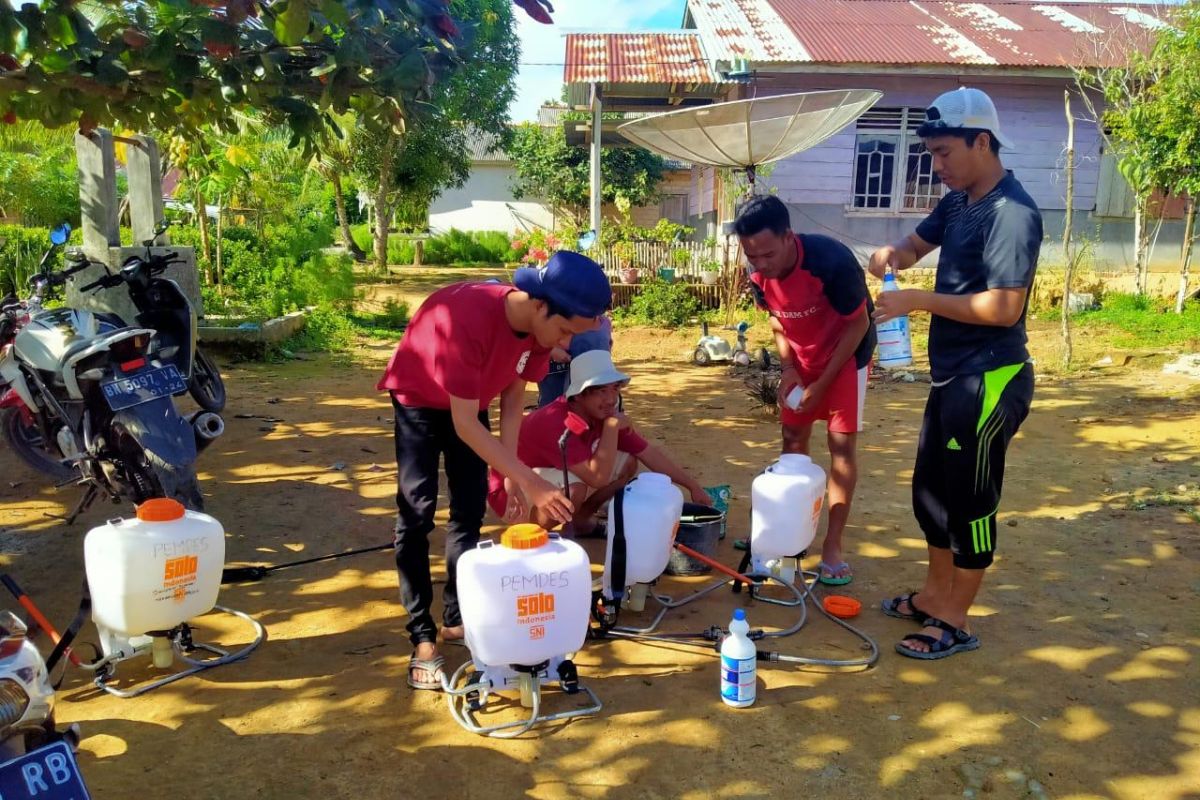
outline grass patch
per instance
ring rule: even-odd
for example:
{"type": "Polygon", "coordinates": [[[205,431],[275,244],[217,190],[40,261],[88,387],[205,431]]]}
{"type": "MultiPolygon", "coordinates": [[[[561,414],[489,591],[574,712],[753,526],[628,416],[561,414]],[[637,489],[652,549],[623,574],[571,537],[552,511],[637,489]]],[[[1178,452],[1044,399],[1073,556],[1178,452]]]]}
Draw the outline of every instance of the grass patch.
{"type": "Polygon", "coordinates": [[[1152,495],[1130,499],[1127,504],[1129,510],[1140,511],[1152,508],[1171,508],[1180,509],[1195,522],[1200,523],[1200,485],[1182,485],[1173,490],[1163,491],[1152,495]]]}
{"type": "Polygon", "coordinates": [[[360,338],[398,340],[409,320],[409,308],[407,303],[394,299],[388,299],[382,311],[374,313],[350,313],[331,306],[320,306],[307,317],[305,326],[300,332],[286,340],[272,353],[267,353],[268,359],[296,352],[323,352],[338,353],[350,351],[360,338]]]}
{"type": "Polygon", "coordinates": [[[1101,308],[1074,314],[1073,319],[1078,328],[1090,332],[1108,332],[1112,334],[1112,342],[1115,346],[1133,348],[1174,347],[1189,347],[1200,346],[1200,303],[1194,300],[1187,303],[1182,314],[1174,314],[1172,300],[1142,295],[1114,293],[1106,296],[1101,308]]]}

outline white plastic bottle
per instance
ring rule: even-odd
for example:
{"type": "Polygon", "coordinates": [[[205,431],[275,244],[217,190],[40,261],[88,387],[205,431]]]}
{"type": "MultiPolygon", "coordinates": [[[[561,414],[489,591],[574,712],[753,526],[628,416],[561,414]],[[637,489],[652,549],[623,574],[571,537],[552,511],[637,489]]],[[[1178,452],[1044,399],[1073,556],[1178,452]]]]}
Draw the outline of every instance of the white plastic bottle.
{"type": "Polygon", "coordinates": [[[729,626],[729,634],[721,643],[721,677],[720,688],[722,699],[726,705],[738,708],[748,707],[754,703],[756,694],[756,646],[748,639],[749,626],[743,609],[739,608],[734,611],[733,618],[729,626]]]}
{"type": "MultiPolygon", "coordinates": [[[[878,347],[878,365],[887,369],[906,367],[912,364],[911,336],[908,317],[904,315],[877,325],[878,347]]],[[[889,270],[885,276],[883,284],[883,292],[899,290],[894,273],[889,270]]]]}

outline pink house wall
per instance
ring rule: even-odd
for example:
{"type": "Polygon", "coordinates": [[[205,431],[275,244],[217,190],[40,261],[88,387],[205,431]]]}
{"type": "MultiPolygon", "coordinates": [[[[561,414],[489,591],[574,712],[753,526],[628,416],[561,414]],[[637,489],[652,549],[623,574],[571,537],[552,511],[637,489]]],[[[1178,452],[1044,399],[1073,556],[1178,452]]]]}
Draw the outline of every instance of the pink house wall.
{"type": "MultiPolygon", "coordinates": [[[[1044,210],[1065,209],[1065,155],[1067,131],[1063,92],[1069,84],[1067,80],[1011,79],[966,77],[959,79],[930,76],[877,76],[777,74],[760,84],[759,95],[841,88],[877,88],[885,93],[877,105],[883,107],[913,106],[922,108],[940,93],[966,84],[986,90],[996,104],[1003,131],[1016,142],[1014,150],[1002,153],[1003,160],[1044,210]]],[[[781,199],[796,204],[827,204],[847,206],[852,202],[855,136],[853,125],[818,146],[777,163],[766,184],[776,186],[781,199]]],[[[1085,110],[1078,96],[1073,99],[1076,133],[1075,209],[1086,210],[1094,209],[1099,172],[1100,139],[1094,123],[1084,119],[1085,110]]]]}

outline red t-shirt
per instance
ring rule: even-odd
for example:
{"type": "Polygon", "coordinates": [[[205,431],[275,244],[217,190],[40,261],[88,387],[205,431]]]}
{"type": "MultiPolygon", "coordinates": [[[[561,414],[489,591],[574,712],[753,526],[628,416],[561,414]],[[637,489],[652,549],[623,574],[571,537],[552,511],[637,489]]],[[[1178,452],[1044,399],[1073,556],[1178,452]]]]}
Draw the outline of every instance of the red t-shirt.
{"type": "MultiPolygon", "coordinates": [[[[518,459],[531,468],[561,468],[562,456],[557,442],[566,428],[566,417],[569,410],[566,398],[561,397],[524,417],[518,439],[518,459]]],[[[588,461],[598,445],[603,429],[603,422],[592,426],[585,434],[569,437],[567,447],[567,459],[570,466],[588,461]]],[[[631,428],[618,432],[617,449],[636,457],[646,449],[648,442],[631,428]]]]}
{"type": "MultiPolygon", "coordinates": [[[[765,308],[781,325],[802,376],[814,381],[825,370],[836,346],[855,316],[869,300],[863,271],[850,250],[836,240],[820,235],[797,235],[797,261],[790,273],[782,279],[766,279],[757,273],[751,273],[751,280],[759,306],[765,308]]],[[[874,346],[872,325],[855,355],[859,367],[867,366],[874,346]]]]}
{"type": "MultiPolygon", "coordinates": [[[[530,468],[562,468],[562,459],[558,441],[566,427],[566,417],[569,409],[566,398],[561,397],[523,418],[518,440],[518,456],[520,461],[530,468]]],[[[604,427],[601,422],[582,435],[569,437],[567,448],[567,465],[572,466],[590,460],[599,442],[604,427]]],[[[504,489],[504,477],[493,468],[489,473],[489,503],[497,515],[503,515],[507,499],[504,489]]],[[[618,432],[617,449],[636,457],[648,447],[648,442],[633,430],[629,429],[618,432]]]]}
{"type": "Polygon", "coordinates": [[[518,376],[532,382],[540,381],[547,372],[550,350],[539,345],[532,335],[518,335],[508,324],[505,308],[505,297],[517,289],[509,284],[465,282],[447,286],[430,295],[412,318],[377,387],[391,392],[398,402],[406,406],[448,410],[450,395],[478,400],[481,412],[518,376]]]}

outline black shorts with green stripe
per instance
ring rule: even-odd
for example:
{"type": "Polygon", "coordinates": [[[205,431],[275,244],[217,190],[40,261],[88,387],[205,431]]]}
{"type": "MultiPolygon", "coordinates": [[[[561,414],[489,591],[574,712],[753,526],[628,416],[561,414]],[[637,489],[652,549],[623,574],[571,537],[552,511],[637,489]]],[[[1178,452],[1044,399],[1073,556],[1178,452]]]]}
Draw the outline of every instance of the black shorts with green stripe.
{"type": "Polygon", "coordinates": [[[1000,503],[1007,447],[1030,410],[1034,385],[1032,364],[1026,363],[1003,367],[981,374],[957,376],[931,389],[925,411],[912,484],[914,513],[930,547],[951,549],[955,567],[981,570],[991,565],[997,539],[996,516],[1000,503]]]}

